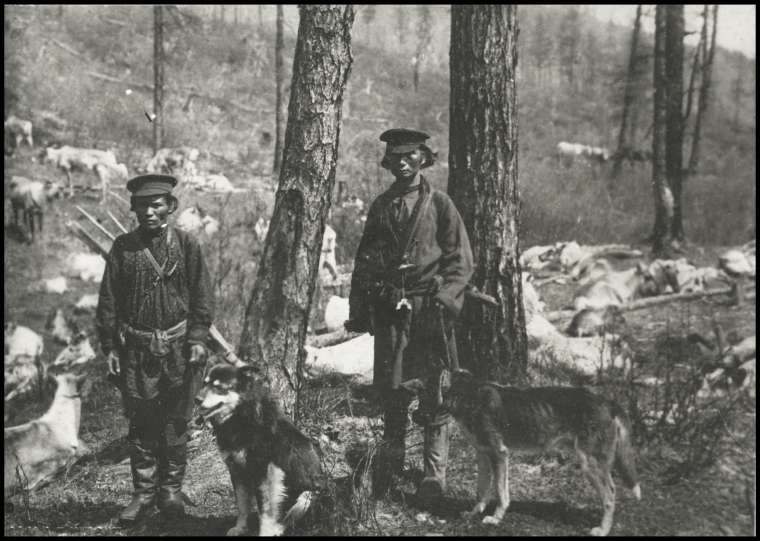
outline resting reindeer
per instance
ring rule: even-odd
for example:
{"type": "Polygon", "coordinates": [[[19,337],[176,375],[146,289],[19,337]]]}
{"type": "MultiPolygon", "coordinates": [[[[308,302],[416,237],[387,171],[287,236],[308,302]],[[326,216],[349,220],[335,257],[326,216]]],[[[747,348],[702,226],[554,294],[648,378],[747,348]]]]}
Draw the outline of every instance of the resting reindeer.
{"type": "Polygon", "coordinates": [[[85,375],[79,376],[68,373],[56,376],[57,388],[52,405],[42,417],[21,425],[4,429],[4,497],[8,497],[18,488],[33,489],[42,481],[48,478],[67,465],[80,449],[78,435],[80,424],[81,402],[81,390],[85,375]]]}

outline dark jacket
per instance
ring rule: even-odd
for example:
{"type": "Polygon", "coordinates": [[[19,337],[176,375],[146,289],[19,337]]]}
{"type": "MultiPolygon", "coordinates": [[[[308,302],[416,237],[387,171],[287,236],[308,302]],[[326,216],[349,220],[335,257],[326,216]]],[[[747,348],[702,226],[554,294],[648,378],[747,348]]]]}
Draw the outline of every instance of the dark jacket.
{"type": "Polygon", "coordinates": [[[440,317],[434,301],[439,301],[446,309],[446,328],[450,331],[450,320],[458,315],[463,305],[464,289],[473,273],[473,258],[467,233],[458,211],[447,194],[432,187],[421,177],[421,192],[406,228],[398,226],[394,204],[399,192],[393,187],[379,196],[371,205],[355,260],[350,296],[350,319],[375,334],[375,383],[396,388],[400,382],[414,377],[433,376],[445,354],[440,317]],[[401,291],[401,272],[397,269],[403,261],[416,265],[404,275],[404,291],[413,309],[405,314],[395,310],[401,291]],[[399,353],[399,340],[408,341],[403,353],[399,353]]]}
{"type": "Polygon", "coordinates": [[[148,399],[157,397],[159,380],[169,388],[182,383],[186,377],[187,359],[187,344],[204,343],[213,319],[213,293],[209,274],[198,241],[181,230],[171,229],[172,242],[166,243],[170,225],[159,234],[153,238],[137,230],[117,237],[108,256],[100,291],[96,319],[96,326],[103,352],[107,355],[115,347],[121,352],[122,390],[137,398],[148,399]],[[172,343],[170,355],[160,358],[152,356],[144,342],[126,335],[126,343],[121,343],[120,334],[124,323],[141,330],[165,330],[187,319],[187,333],[185,338],[172,343]],[[142,250],[147,245],[157,262],[167,270],[174,270],[166,280],[157,280],[158,273],[142,250]]]}

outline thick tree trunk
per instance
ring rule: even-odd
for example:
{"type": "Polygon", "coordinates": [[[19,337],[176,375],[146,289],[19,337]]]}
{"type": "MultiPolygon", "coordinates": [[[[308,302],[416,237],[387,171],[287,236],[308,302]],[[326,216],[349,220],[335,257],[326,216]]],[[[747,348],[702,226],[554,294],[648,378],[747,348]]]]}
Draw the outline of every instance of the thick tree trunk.
{"type": "Polygon", "coordinates": [[[276,8],[277,12],[276,19],[275,67],[276,89],[275,124],[275,142],[273,166],[273,174],[278,175],[281,167],[284,142],[284,120],[283,107],[284,99],[283,94],[284,72],[284,60],[283,56],[284,42],[283,32],[284,28],[283,6],[278,4],[276,8]]]}
{"type": "Polygon", "coordinates": [[[461,363],[485,378],[518,383],[525,374],[527,363],[527,343],[518,258],[518,148],[515,70],[517,63],[517,9],[515,5],[452,5],[450,75],[451,86],[450,115],[449,193],[461,213],[471,241],[475,263],[475,271],[472,281],[480,290],[495,297],[501,305],[498,309],[468,302],[462,315],[459,341],[461,363]]]}
{"type": "Polygon", "coordinates": [[[309,5],[300,6],[300,20],[295,55],[283,161],[273,213],[255,285],[246,311],[239,349],[239,357],[266,364],[274,395],[278,397],[285,411],[298,418],[297,398],[301,383],[302,364],[308,319],[317,276],[320,249],[334,184],[340,128],[342,99],[351,64],[350,35],[354,14],[352,6],[309,5]]]}
{"type": "Polygon", "coordinates": [[[163,7],[157,4],[154,9],[154,101],[153,112],[155,116],[153,120],[153,153],[155,154],[164,145],[164,118],[163,113],[164,91],[164,68],[165,58],[163,44],[163,7]]]}
{"type": "MultiPolygon", "coordinates": [[[[699,95],[699,101],[695,123],[691,152],[689,161],[688,170],[690,174],[694,174],[698,168],[701,130],[701,126],[705,116],[709,99],[709,92],[711,84],[711,76],[715,50],[718,5],[714,5],[712,15],[712,31],[709,50],[706,39],[703,44],[702,55],[703,60],[702,69],[702,78],[699,95]]],[[[707,20],[708,14],[708,6],[705,5],[703,15],[707,20]]]]}
{"type": "Polygon", "coordinates": [[[612,173],[612,177],[616,178],[619,176],[629,143],[626,139],[629,129],[629,123],[631,111],[634,103],[634,95],[635,73],[638,56],[638,42],[640,30],[642,6],[638,4],[637,8],[632,36],[629,61],[624,94],[624,99],[620,131],[616,156],[612,173]]]}
{"type": "Polygon", "coordinates": [[[683,116],[682,111],[684,90],[683,83],[684,48],[683,44],[684,30],[684,5],[668,5],[666,9],[667,28],[666,37],[666,73],[668,89],[667,94],[666,147],[666,174],[673,198],[673,216],[670,226],[671,241],[675,243],[684,241],[684,234],[682,214],[682,181],[683,159],[683,116]]]}
{"type": "Polygon", "coordinates": [[[667,83],[666,64],[665,54],[666,46],[666,6],[656,5],[655,17],[654,88],[654,106],[652,160],[652,172],[655,214],[655,220],[652,241],[653,252],[657,254],[663,253],[669,244],[670,226],[673,214],[673,196],[667,181],[666,160],[667,83]]]}

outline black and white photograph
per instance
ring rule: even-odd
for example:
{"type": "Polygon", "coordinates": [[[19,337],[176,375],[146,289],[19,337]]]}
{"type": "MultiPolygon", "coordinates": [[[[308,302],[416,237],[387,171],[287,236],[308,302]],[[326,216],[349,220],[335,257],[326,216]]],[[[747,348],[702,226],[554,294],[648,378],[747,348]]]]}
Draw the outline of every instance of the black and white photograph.
{"type": "Polygon", "coordinates": [[[5,4],[4,11],[4,536],[755,536],[756,527],[756,4],[591,5],[5,4]]]}

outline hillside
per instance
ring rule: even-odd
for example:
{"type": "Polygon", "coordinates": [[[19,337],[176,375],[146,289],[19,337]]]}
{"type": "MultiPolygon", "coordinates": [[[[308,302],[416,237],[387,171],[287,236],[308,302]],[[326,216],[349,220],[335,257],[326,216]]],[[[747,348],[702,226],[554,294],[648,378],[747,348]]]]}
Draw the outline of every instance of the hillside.
{"type": "MultiPolygon", "coordinates": [[[[639,503],[619,484],[613,535],[747,535],[755,520],[746,501],[756,485],[756,409],[754,395],[738,394],[693,408],[694,389],[677,378],[697,372],[700,360],[671,345],[694,331],[707,336],[715,321],[742,338],[756,332],[756,305],[730,306],[723,296],[686,303],[673,303],[625,314],[636,372],[627,379],[614,370],[601,375],[596,390],[624,405],[635,422],[635,438],[644,499],[639,503]],[[633,375],[667,379],[663,387],[633,385],[633,375]],[[675,402],[684,407],[675,422],[670,414],[675,402]]],[[[186,6],[167,19],[166,120],[167,146],[192,145],[202,150],[200,165],[205,171],[223,173],[248,194],[210,194],[179,186],[180,209],[198,205],[221,221],[218,234],[201,238],[215,288],[217,328],[236,345],[263,245],[252,230],[259,217],[269,217],[277,180],[271,174],[274,126],[274,6],[241,6],[237,24],[228,5],[225,24],[218,21],[218,6],[186,6]]],[[[573,239],[585,244],[625,242],[647,251],[641,240],[651,231],[653,212],[649,165],[627,166],[612,194],[607,191],[610,164],[558,166],[553,154],[561,140],[614,147],[620,112],[620,72],[624,69],[630,29],[581,18],[576,29],[582,39],[579,73],[588,75],[595,60],[595,77],[581,76],[571,92],[560,69],[560,27],[569,20],[566,6],[520,6],[519,179],[521,198],[521,247],[573,239]],[[536,53],[545,42],[548,62],[538,67],[536,53]]],[[[38,122],[45,111],[67,121],[67,128],[35,130],[35,149],[22,148],[4,162],[4,186],[13,175],[62,181],[64,174],[36,159],[43,145],[58,143],[114,149],[132,174],[150,155],[151,127],[144,114],[152,109],[152,11],[146,6],[69,6],[5,6],[5,112],[38,122]]],[[[406,474],[388,498],[374,502],[351,488],[349,450],[381,434],[381,414],[350,380],[328,379],[312,383],[304,393],[302,429],[319,440],[339,506],[321,525],[297,533],[313,535],[587,535],[602,511],[594,491],[568,456],[516,456],[509,464],[513,503],[500,526],[485,526],[459,515],[473,504],[477,487],[472,448],[457,428],[453,434],[445,505],[435,513],[425,513],[414,502],[414,488],[422,474],[421,430],[410,429],[406,474]]],[[[414,126],[429,132],[440,162],[427,171],[439,187],[447,185],[449,6],[407,6],[359,5],[353,32],[354,61],[346,93],[336,178],[367,202],[390,181],[379,165],[382,149],[377,135],[391,126],[414,126]],[[416,48],[414,27],[428,16],[431,32],[415,93],[410,59],[416,48]]],[[[91,366],[83,403],[81,437],[90,449],[83,459],[42,489],[13,498],[14,508],[6,506],[4,535],[222,535],[233,524],[235,503],[229,476],[208,430],[194,432],[185,489],[195,503],[184,520],[172,523],[154,517],[130,531],[118,528],[112,519],[129,500],[131,484],[120,395],[107,380],[104,359],[100,353],[91,366]]],[[[736,124],[731,89],[736,75],[733,55],[718,51],[715,102],[707,121],[701,169],[685,187],[686,257],[700,265],[712,265],[727,247],[741,244],[755,235],[755,103],[745,98],[736,124]]],[[[47,364],[59,350],[44,324],[55,307],[69,312],[82,294],[98,292],[98,284],[69,277],[69,291],[61,294],[42,292],[39,281],[64,274],[67,255],[87,248],[64,225],[70,219],[94,230],[75,208],[81,206],[113,230],[105,209],[127,223],[130,210],[115,198],[102,206],[91,174],[75,174],[76,196],[54,201],[46,212],[43,238],[28,246],[7,218],[4,233],[4,317],[43,334],[47,364]]],[[[350,265],[361,231],[359,216],[334,207],[331,222],[338,234],[338,263],[350,265]]],[[[37,417],[49,405],[50,395],[40,403],[34,397],[6,406],[6,427],[37,417]]],[[[563,308],[573,296],[574,284],[548,284],[539,290],[548,311],[563,308]]],[[[285,56],[289,74],[297,27],[297,7],[286,5],[285,56]]],[[[640,111],[637,131],[642,148],[646,145],[651,102],[640,111]]],[[[557,375],[539,368],[535,384],[557,384],[557,375]]],[[[93,337],[93,315],[79,315],[76,322],[93,337]]],[[[754,61],[744,83],[754,96],[754,61]]]]}
{"type": "MultiPolygon", "coordinates": [[[[566,7],[521,7],[518,94],[519,116],[519,183],[523,201],[522,246],[573,238],[584,241],[638,241],[649,233],[652,217],[649,167],[628,168],[610,200],[606,190],[610,167],[591,168],[581,165],[560,169],[552,159],[557,142],[564,140],[615,148],[630,29],[609,24],[605,26],[583,17],[569,21],[566,7]],[[562,75],[563,42],[575,35],[579,41],[577,87],[571,89],[562,75]],[[545,66],[537,67],[538,43],[547,43],[545,66]],[[582,210],[588,208],[603,209],[592,216],[582,210]]],[[[18,6],[5,9],[5,113],[31,119],[42,110],[54,112],[72,124],[67,143],[117,148],[131,170],[150,153],[151,127],[143,112],[152,109],[152,12],[144,7],[110,6],[67,6],[61,14],[55,6],[18,6]]],[[[259,23],[251,6],[236,26],[228,12],[225,26],[209,17],[208,6],[186,7],[187,17],[169,17],[166,24],[166,137],[169,147],[184,144],[200,147],[219,160],[210,167],[234,180],[270,173],[274,135],[273,6],[267,6],[259,23]]],[[[416,126],[433,134],[432,144],[439,153],[439,166],[428,170],[435,183],[445,187],[448,139],[448,7],[429,6],[430,43],[425,50],[417,93],[412,87],[411,57],[416,53],[413,26],[421,24],[419,5],[408,8],[403,19],[395,6],[359,6],[353,33],[354,61],[346,93],[337,178],[366,201],[381,190],[386,182],[379,166],[378,133],[394,125],[416,126]]],[[[752,237],[755,226],[754,62],[744,78],[745,98],[736,125],[732,87],[736,75],[735,56],[719,49],[715,64],[715,99],[707,116],[700,172],[688,181],[684,197],[686,233],[697,244],[740,242],[752,237]]],[[[285,59],[289,72],[297,25],[295,6],[286,6],[285,59]]],[[[652,104],[644,102],[638,117],[638,146],[647,148],[652,104]]]]}

